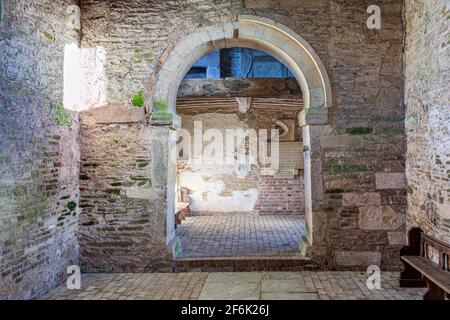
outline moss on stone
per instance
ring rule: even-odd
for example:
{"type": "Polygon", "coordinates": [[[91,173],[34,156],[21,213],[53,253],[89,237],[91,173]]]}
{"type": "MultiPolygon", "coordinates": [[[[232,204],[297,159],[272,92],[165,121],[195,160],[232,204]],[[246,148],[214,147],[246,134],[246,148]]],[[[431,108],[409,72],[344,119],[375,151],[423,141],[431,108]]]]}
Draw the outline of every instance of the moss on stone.
{"type": "Polygon", "coordinates": [[[134,181],[148,181],[149,179],[150,178],[139,176],[135,176],[137,177],[131,177],[130,179],[134,181]]]}
{"type": "Polygon", "coordinates": [[[172,124],[174,119],[174,115],[172,113],[168,112],[154,112],[156,113],[152,113],[152,124],[157,125],[170,125],[172,124]]]}
{"type": "Polygon", "coordinates": [[[153,114],[153,119],[158,120],[172,120],[173,118],[173,114],[169,112],[158,112],[153,114]]]}
{"type": "Polygon", "coordinates": [[[91,226],[96,225],[99,223],[95,221],[88,221],[90,222],[82,223],[82,226],[91,226]]]}
{"type": "Polygon", "coordinates": [[[145,62],[149,64],[151,64],[153,61],[153,55],[151,51],[147,51],[139,48],[134,50],[134,62],[139,63],[145,62]]]}
{"type": "Polygon", "coordinates": [[[16,243],[12,240],[5,240],[4,242],[4,246],[7,247],[9,247],[15,244],[16,243]]]}
{"type": "Polygon", "coordinates": [[[55,41],[55,37],[50,33],[46,31],[43,32],[43,33],[45,37],[48,41],[53,41],[51,42],[55,41]]]}
{"type": "Polygon", "coordinates": [[[373,170],[373,168],[371,165],[359,164],[331,164],[327,165],[327,170],[331,171],[331,174],[334,175],[345,173],[358,172],[365,172],[373,170]]]}
{"type": "Polygon", "coordinates": [[[356,150],[361,149],[364,144],[364,142],[362,138],[358,137],[355,137],[351,140],[350,145],[351,148],[356,150]]]}
{"type": "Polygon", "coordinates": [[[346,129],[346,133],[352,135],[364,135],[373,133],[374,129],[370,127],[355,127],[353,128],[348,128],[346,129]]]}
{"type": "Polygon", "coordinates": [[[138,167],[141,168],[147,167],[150,163],[149,161],[144,161],[146,162],[140,162],[138,163],[138,167]]]}
{"type": "Polygon", "coordinates": [[[168,107],[167,101],[166,101],[162,99],[158,99],[160,100],[156,100],[154,104],[154,107],[157,113],[167,113],[168,107]]]}
{"type": "Polygon", "coordinates": [[[312,234],[311,231],[310,225],[307,222],[306,225],[306,237],[308,241],[309,242],[310,242],[312,234]]]}
{"type": "Polygon", "coordinates": [[[372,115],[369,119],[370,122],[396,122],[403,121],[404,117],[403,115],[372,115]]]}
{"type": "Polygon", "coordinates": [[[67,204],[67,208],[71,211],[74,211],[75,210],[77,206],[76,202],[72,201],[71,201],[67,204]]]}
{"type": "Polygon", "coordinates": [[[341,189],[329,189],[331,190],[326,190],[326,192],[324,193],[331,194],[345,193],[345,190],[341,189]]]}
{"type": "Polygon", "coordinates": [[[403,133],[403,129],[402,129],[398,127],[384,127],[379,130],[379,132],[382,134],[399,134],[403,133]]]}
{"type": "Polygon", "coordinates": [[[14,196],[20,197],[21,196],[25,196],[27,194],[27,190],[25,186],[16,186],[13,190],[12,192],[14,196]]]}
{"type": "Polygon", "coordinates": [[[53,116],[55,124],[59,125],[60,126],[68,126],[72,124],[72,119],[70,115],[66,110],[63,105],[58,105],[53,107],[53,116]]]}
{"type": "Polygon", "coordinates": [[[309,107],[305,107],[304,109],[304,113],[306,117],[309,113],[310,111],[310,108],[309,107]]]}
{"type": "Polygon", "coordinates": [[[104,227],[97,230],[107,232],[111,232],[115,231],[115,228],[111,227],[104,227]]]}
{"type": "Polygon", "coordinates": [[[112,194],[116,195],[120,195],[121,191],[121,189],[107,189],[106,192],[112,194]]]}
{"type": "Polygon", "coordinates": [[[409,113],[411,114],[407,114],[405,118],[405,121],[416,121],[419,117],[418,113],[409,113]]]}
{"type": "Polygon", "coordinates": [[[144,92],[142,91],[138,91],[134,96],[132,100],[132,105],[137,108],[142,108],[144,106],[145,100],[144,92]]]}

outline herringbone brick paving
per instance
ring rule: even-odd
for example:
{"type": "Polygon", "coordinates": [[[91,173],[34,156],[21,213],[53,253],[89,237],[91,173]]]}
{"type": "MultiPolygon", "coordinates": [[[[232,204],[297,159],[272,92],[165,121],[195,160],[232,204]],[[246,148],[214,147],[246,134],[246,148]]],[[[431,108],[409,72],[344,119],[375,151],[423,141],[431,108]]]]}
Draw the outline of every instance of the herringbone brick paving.
{"type": "Polygon", "coordinates": [[[183,250],[179,258],[222,257],[245,256],[257,256],[288,255],[298,253],[298,246],[299,240],[305,233],[305,222],[303,217],[285,215],[279,216],[269,215],[235,214],[224,215],[188,217],[178,229],[177,233],[180,238],[183,250]]]}

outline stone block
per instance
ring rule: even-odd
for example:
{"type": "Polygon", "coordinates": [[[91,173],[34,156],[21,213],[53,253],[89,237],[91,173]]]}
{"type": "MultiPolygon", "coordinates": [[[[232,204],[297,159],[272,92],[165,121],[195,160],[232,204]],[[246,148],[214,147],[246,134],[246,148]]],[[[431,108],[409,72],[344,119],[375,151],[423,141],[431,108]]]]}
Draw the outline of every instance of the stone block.
{"type": "Polygon", "coordinates": [[[49,229],[53,229],[57,225],[58,221],[58,217],[54,216],[50,216],[52,217],[45,218],[43,222],[44,223],[44,227],[49,229]]]}
{"type": "Polygon", "coordinates": [[[336,251],[336,262],[338,266],[360,266],[381,265],[381,252],[361,251],[357,251],[353,252],[349,251],[336,251]]]}
{"type": "Polygon", "coordinates": [[[322,136],[320,140],[321,142],[321,147],[324,148],[347,148],[352,146],[354,142],[355,139],[359,139],[359,137],[354,137],[347,135],[337,135],[333,136],[332,135],[328,136],[322,136]]]}
{"type": "Polygon", "coordinates": [[[161,126],[172,125],[173,121],[173,114],[169,112],[154,112],[153,114],[152,112],[151,121],[152,125],[159,126],[161,126]]]}
{"type": "Polygon", "coordinates": [[[258,283],[262,280],[262,276],[260,273],[246,272],[232,272],[226,273],[228,272],[223,272],[221,273],[213,273],[208,276],[208,283],[240,283],[244,282],[251,283],[258,283]]]}
{"type": "Polygon", "coordinates": [[[307,292],[307,289],[303,283],[297,280],[282,280],[278,279],[276,280],[263,280],[261,283],[261,292],[267,293],[284,292],[307,292]]]}
{"type": "Polygon", "coordinates": [[[407,243],[407,239],[406,232],[388,232],[388,240],[390,245],[400,245],[405,246],[407,243]]]}
{"type": "Polygon", "coordinates": [[[411,114],[407,114],[405,118],[405,129],[408,131],[413,131],[417,130],[420,126],[420,114],[418,113],[409,113],[411,114]]]}
{"type": "Polygon", "coordinates": [[[369,206],[360,208],[359,223],[359,227],[363,230],[395,230],[399,228],[405,224],[406,220],[406,216],[403,214],[397,212],[389,206],[369,206]]]}
{"type": "Polygon", "coordinates": [[[145,112],[144,108],[129,108],[122,105],[111,104],[104,107],[92,109],[81,113],[80,116],[82,124],[87,125],[101,124],[120,123],[126,123],[143,122],[145,119],[145,112]]]}
{"type": "Polygon", "coordinates": [[[255,9],[268,8],[270,0],[245,0],[244,3],[245,8],[251,9],[255,9]]]}
{"type": "Polygon", "coordinates": [[[154,141],[152,145],[153,160],[152,163],[152,180],[153,186],[158,187],[165,187],[167,183],[167,175],[168,157],[168,153],[167,146],[163,143],[167,141],[154,141]]]}
{"type": "Polygon", "coordinates": [[[261,300],[319,300],[319,296],[317,293],[297,292],[269,292],[267,293],[261,293],[261,300]]]}
{"type": "Polygon", "coordinates": [[[406,187],[405,174],[403,173],[376,173],[376,187],[378,190],[397,189],[405,189],[406,187]]]}
{"type": "Polygon", "coordinates": [[[309,125],[326,125],[328,122],[328,110],[324,105],[320,107],[315,107],[308,109],[308,112],[305,112],[305,117],[304,122],[309,125]]]}
{"type": "Polygon", "coordinates": [[[156,200],[158,196],[158,190],[155,190],[148,188],[131,187],[126,189],[126,196],[130,198],[137,199],[152,200],[156,200]]]}
{"type": "Polygon", "coordinates": [[[233,283],[225,282],[213,282],[207,281],[204,286],[199,299],[202,300],[228,300],[232,299],[245,300],[255,300],[259,299],[260,295],[260,284],[251,282],[237,282],[233,283]]]}
{"type": "Polygon", "coordinates": [[[349,207],[370,206],[377,206],[381,204],[381,198],[380,194],[376,193],[366,193],[362,194],[352,193],[344,193],[343,196],[342,200],[343,206],[349,207]]]}

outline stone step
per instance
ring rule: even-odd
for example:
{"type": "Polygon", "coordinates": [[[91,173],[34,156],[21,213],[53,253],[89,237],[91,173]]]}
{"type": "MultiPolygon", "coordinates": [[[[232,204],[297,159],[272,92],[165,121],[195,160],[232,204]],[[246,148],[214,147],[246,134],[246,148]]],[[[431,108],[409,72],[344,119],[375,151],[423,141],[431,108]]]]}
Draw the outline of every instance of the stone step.
{"type": "Polygon", "coordinates": [[[174,272],[238,272],[261,271],[292,271],[319,270],[319,266],[309,259],[306,259],[296,255],[297,256],[261,256],[239,257],[222,257],[200,258],[183,258],[175,260],[174,267],[174,272]]]}

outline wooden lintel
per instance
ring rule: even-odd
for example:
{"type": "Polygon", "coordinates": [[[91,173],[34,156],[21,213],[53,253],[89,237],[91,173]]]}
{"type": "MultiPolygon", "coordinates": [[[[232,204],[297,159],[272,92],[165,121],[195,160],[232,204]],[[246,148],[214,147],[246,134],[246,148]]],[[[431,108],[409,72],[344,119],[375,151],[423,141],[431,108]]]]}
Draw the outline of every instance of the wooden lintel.
{"type": "Polygon", "coordinates": [[[295,78],[226,78],[222,79],[187,79],[182,82],[179,88],[178,94],[178,98],[227,98],[242,97],[265,98],[270,98],[293,99],[302,97],[299,85],[295,78]]]}

